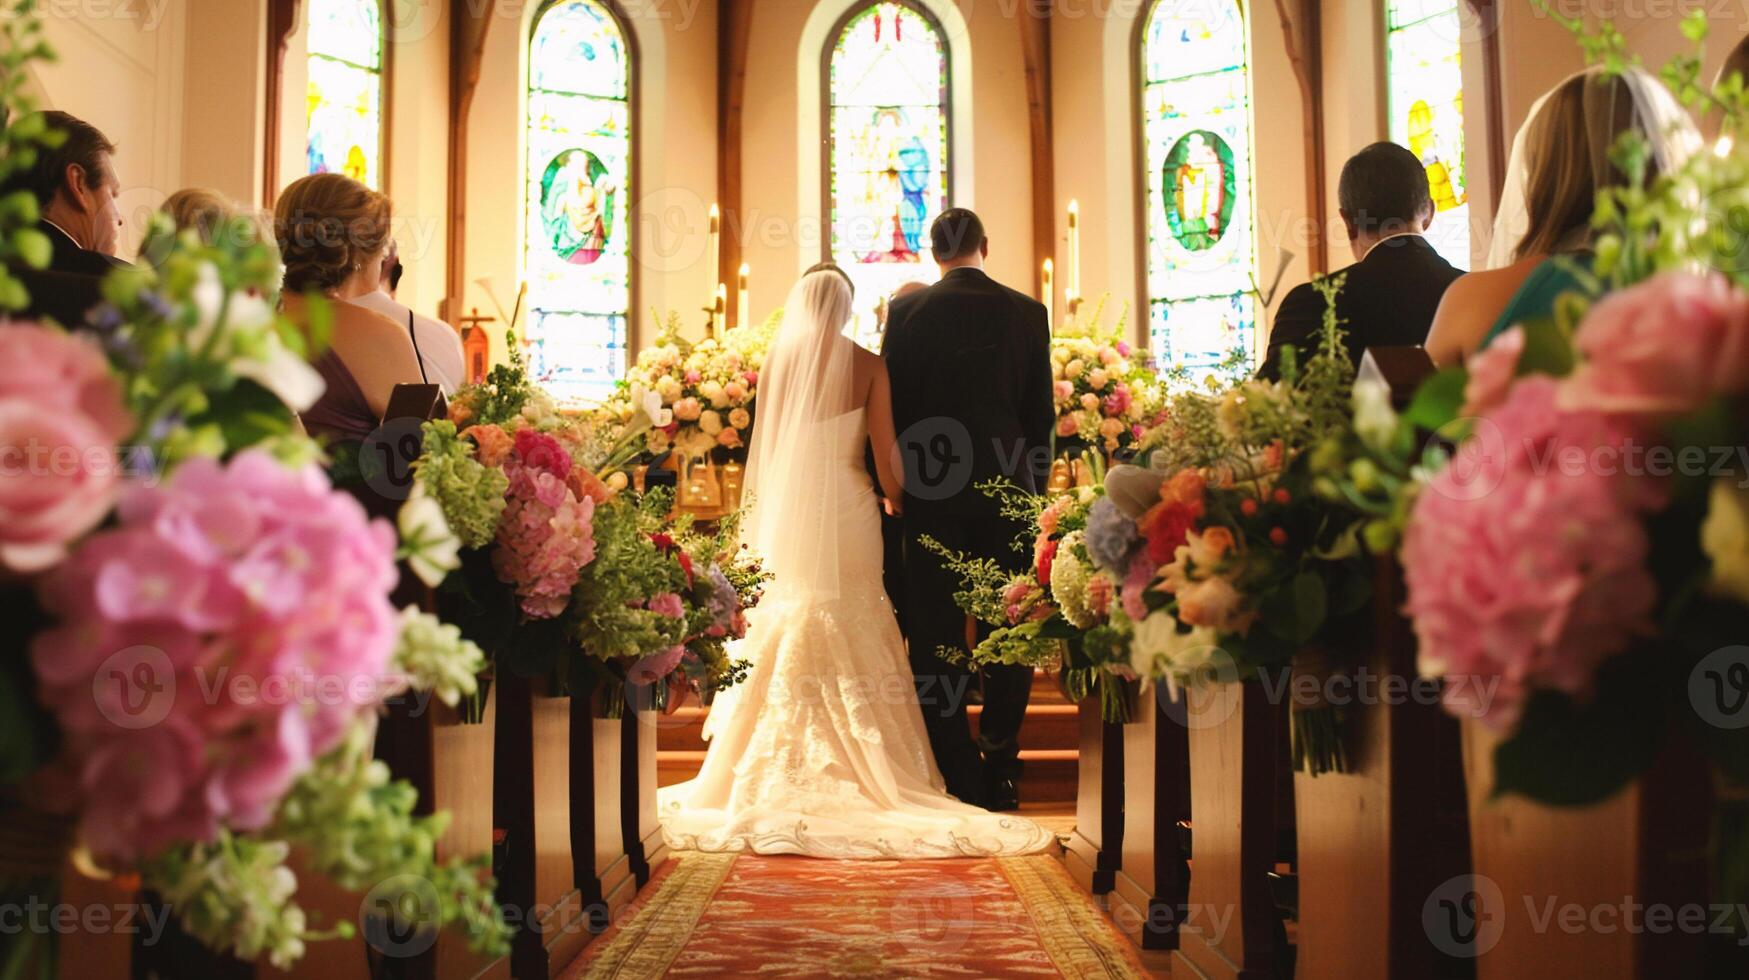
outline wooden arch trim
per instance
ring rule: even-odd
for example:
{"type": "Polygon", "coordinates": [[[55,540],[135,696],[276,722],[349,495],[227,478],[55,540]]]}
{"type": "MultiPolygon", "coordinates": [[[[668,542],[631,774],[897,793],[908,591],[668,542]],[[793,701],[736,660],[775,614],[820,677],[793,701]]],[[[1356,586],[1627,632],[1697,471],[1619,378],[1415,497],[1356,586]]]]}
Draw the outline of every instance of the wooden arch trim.
{"type": "Polygon", "coordinates": [[[290,37],[295,30],[301,13],[302,0],[267,0],[267,59],[265,73],[264,160],[261,202],[263,207],[271,208],[277,195],[282,122],[281,102],[283,97],[284,71],[290,37]]]}

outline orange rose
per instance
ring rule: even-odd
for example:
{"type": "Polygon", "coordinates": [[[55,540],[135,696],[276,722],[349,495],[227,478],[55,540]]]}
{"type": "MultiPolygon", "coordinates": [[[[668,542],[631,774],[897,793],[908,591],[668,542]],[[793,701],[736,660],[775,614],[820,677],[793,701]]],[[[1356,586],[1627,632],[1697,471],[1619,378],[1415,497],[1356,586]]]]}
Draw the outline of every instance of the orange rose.
{"type": "Polygon", "coordinates": [[[476,443],[476,458],[485,466],[500,467],[513,449],[513,438],[497,425],[484,424],[470,427],[461,433],[464,437],[470,438],[476,443]]]}

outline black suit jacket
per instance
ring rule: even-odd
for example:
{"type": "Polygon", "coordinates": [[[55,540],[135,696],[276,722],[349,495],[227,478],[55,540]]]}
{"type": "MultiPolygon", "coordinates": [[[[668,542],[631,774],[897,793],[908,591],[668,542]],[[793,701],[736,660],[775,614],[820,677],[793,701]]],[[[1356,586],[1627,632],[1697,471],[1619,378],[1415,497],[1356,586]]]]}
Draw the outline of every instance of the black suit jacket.
{"type": "Polygon", "coordinates": [[[83,249],[61,230],[46,222],[40,222],[37,228],[50,238],[52,248],[50,265],[41,271],[16,266],[11,272],[22,280],[29,294],[30,302],[26,309],[18,314],[23,319],[52,319],[70,329],[84,325],[86,313],[102,301],[101,279],[114,268],[126,266],[125,262],[102,253],[83,249]]]}
{"type": "Polygon", "coordinates": [[[974,484],[1003,476],[1032,492],[1049,466],[1050,437],[1054,420],[1047,312],[1034,298],[999,284],[975,268],[951,269],[937,284],[892,303],[882,347],[889,368],[895,419],[905,469],[907,514],[992,514],[996,507],[974,484]]]}
{"type": "MultiPolygon", "coordinates": [[[[1345,345],[1357,368],[1365,349],[1376,346],[1415,346],[1423,344],[1446,288],[1463,273],[1443,259],[1424,238],[1418,235],[1404,235],[1380,241],[1361,261],[1340,271],[1348,276],[1335,304],[1345,332],[1345,345]]],[[[1293,289],[1281,303],[1270,335],[1267,356],[1257,375],[1270,381],[1279,379],[1281,351],[1287,345],[1295,346],[1299,365],[1316,353],[1327,303],[1309,282],[1293,289]]]]}

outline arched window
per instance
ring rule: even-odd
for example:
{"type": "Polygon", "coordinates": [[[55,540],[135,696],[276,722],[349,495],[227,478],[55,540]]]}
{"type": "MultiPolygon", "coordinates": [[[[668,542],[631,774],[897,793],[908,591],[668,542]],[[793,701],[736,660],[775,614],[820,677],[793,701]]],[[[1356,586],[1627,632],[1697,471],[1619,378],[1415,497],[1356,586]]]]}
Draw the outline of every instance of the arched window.
{"type": "Polygon", "coordinates": [[[526,133],[524,270],[528,287],[527,339],[530,372],[562,400],[575,402],[605,397],[625,371],[631,290],[628,244],[632,142],[631,55],[627,34],[614,12],[598,0],[559,0],[548,3],[535,19],[529,50],[526,133]]]}
{"type": "Polygon", "coordinates": [[[1390,139],[1411,149],[1425,165],[1437,214],[1427,237],[1441,255],[1461,270],[1470,268],[1470,236],[1466,178],[1460,36],[1459,0],[1385,0],[1388,114],[1390,139]]]}
{"type": "Polygon", "coordinates": [[[879,332],[875,308],[905,281],[932,281],[937,276],[930,260],[929,225],[947,205],[950,188],[949,62],[945,37],[933,16],[920,6],[901,0],[887,0],[851,9],[831,36],[825,76],[827,147],[823,185],[831,230],[826,255],[847,271],[856,286],[856,315],[851,329],[858,342],[872,347],[879,332]]]}
{"type": "Polygon", "coordinates": [[[1162,367],[1176,366],[1195,371],[1220,365],[1238,352],[1254,357],[1256,253],[1253,225],[1252,150],[1247,26],[1236,0],[1158,0],[1143,26],[1141,38],[1142,138],[1144,144],[1148,323],[1151,348],[1162,367]]]}
{"type": "Polygon", "coordinates": [[[306,154],[308,174],[342,172],[378,190],[383,187],[384,99],[384,35],[380,0],[308,0],[306,30],[308,61],[306,154]]]}

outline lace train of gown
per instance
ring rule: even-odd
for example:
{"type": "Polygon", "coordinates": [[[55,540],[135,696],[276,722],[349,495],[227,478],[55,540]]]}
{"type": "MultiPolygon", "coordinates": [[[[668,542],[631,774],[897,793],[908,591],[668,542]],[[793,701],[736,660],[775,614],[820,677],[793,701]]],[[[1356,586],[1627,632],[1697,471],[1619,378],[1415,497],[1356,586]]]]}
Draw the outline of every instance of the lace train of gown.
{"type": "MultiPolygon", "coordinates": [[[[1028,820],[967,805],[948,795],[932,756],[893,607],[881,586],[879,510],[867,476],[848,481],[838,508],[843,590],[827,599],[776,580],[750,619],[749,634],[732,654],[754,664],[746,681],[719,694],[707,718],[708,753],[696,779],[658,791],[665,838],[676,849],[806,855],[831,858],[916,858],[1007,855],[1036,852],[1053,843],[1054,834],[1028,820]]],[[[846,466],[861,469],[860,452],[846,466]]]]}

